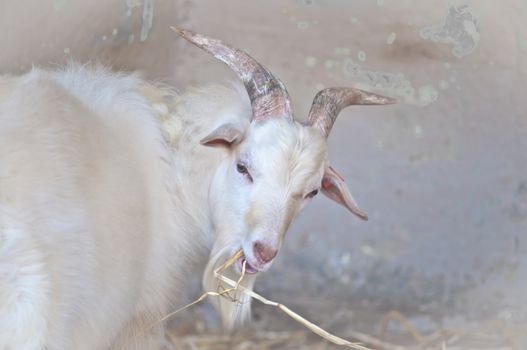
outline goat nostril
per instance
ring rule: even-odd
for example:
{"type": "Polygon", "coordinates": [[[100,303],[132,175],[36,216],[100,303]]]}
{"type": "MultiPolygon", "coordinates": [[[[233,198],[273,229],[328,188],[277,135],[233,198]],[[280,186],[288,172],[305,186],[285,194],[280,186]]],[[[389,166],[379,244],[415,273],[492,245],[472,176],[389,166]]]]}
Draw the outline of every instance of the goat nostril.
{"type": "Polygon", "coordinates": [[[259,241],[258,241],[256,242],[255,242],[253,247],[255,256],[264,263],[267,263],[271,261],[277,254],[278,250],[271,248],[271,247],[264,244],[259,241]]]}

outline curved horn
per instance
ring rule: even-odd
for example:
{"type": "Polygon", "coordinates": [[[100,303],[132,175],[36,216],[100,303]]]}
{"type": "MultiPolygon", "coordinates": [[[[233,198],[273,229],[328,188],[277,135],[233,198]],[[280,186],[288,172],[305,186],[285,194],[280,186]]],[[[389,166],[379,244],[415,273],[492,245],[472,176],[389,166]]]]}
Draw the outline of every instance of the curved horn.
{"type": "Polygon", "coordinates": [[[341,110],[346,107],[352,105],[383,105],[397,103],[398,100],[358,89],[342,87],[340,88],[335,87],[331,88],[327,88],[318,92],[314,99],[308,118],[308,124],[321,130],[327,138],[337,117],[341,110]]]}
{"type": "Polygon", "coordinates": [[[243,82],[249,96],[251,103],[254,120],[261,121],[271,117],[284,117],[291,121],[293,120],[293,116],[288,93],[285,87],[281,81],[273,76],[269,71],[249,55],[243,51],[232,47],[219,40],[204,36],[185,29],[180,28],[170,27],[182,37],[193,44],[208,52],[229,66],[238,76],[243,82]]]}

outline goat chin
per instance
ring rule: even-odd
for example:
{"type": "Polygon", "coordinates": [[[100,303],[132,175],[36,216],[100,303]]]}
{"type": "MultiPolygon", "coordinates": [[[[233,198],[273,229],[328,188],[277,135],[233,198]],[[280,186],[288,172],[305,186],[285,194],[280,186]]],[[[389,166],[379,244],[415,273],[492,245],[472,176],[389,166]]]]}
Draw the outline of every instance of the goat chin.
{"type": "MultiPolygon", "coordinates": [[[[250,320],[251,312],[251,298],[242,292],[237,291],[229,294],[237,301],[233,302],[229,297],[219,297],[211,298],[211,301],[221,317],[223,326],[227,329],[230,330],[243,323],[250,320]]],[[[222,249],[213,249],[211,255],[204,272],[202,281],[205,291],[218,291],[219,281],[214,274],[214,270],[220,266],[233,254],[229,246],[222,249]]],[[[255,282],[256,276],[246,275],[241,282],[242,286],[252,291],[255,282]]],[[[223,275],[236,281],[240,277],[231,267],[222,272],[223,275]]]]}

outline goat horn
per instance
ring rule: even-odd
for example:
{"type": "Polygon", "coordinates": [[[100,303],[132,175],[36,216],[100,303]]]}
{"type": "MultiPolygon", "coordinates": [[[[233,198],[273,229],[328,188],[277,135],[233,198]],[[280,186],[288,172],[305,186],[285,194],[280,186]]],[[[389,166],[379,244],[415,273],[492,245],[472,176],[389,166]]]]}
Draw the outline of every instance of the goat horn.
{"type": "Polygon", "coordinates": [[[254,120],[262,121],[270,117],[283,117],[291,121],[293,120],[293,116],[291,108],[289,95],[285,87],[281,81],[273,76],[269,71],[244,51],[232,47],[219,40],[201,35],[185,29],[172,27],[170,28],[189,42],[206,51],[229,66],[238,76],[243,82],[249,96],[251,103],[254,120]]]}
{"type": "Polygon", "coordinates": [[[342,87],[332,87],[319,91],[315,97],[309,113],[308,124],[321,130],[327,138],[338,115],[343,108],[352,105],[384,105],[398,103],[397,99],[387,97],[358,89],[342,87]]]}

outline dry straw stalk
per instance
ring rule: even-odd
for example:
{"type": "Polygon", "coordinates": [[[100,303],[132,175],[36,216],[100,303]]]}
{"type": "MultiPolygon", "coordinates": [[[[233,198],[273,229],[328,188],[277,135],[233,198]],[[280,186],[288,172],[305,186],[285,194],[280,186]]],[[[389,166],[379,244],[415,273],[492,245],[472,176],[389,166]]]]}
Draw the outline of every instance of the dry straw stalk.
{"type": "Polygon", "coordinates": [[[251,290],[244,287],[240,284],[245,275],[245,261],[242,267],[242,272],[239,279],[235,281],[221,274],[221,272],[234,264],[239,259],[243,256],[243,251],[240,250],[214,271],[214,275],[220,281],[231,287],[217,292],[208,291],[201,295],[198,299],[168,314],[148,327],[136,336],[143,334],[147,330],[166,320],[176,314],[204,300],[209,296],[230,298],[234,302],[238,302],[229,294],[234,291],[239,291],[264,304],[278,308],[290,317],[303,325],[314,333],[327,340],[335,344],[359,350],[372,350],[358,343],[354,343],[334,335],[330,333],[296,313],[286,306],[282,304],[267,299],[251,290]]]}

